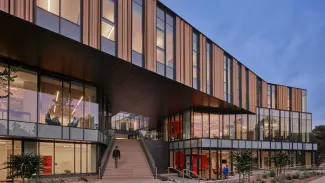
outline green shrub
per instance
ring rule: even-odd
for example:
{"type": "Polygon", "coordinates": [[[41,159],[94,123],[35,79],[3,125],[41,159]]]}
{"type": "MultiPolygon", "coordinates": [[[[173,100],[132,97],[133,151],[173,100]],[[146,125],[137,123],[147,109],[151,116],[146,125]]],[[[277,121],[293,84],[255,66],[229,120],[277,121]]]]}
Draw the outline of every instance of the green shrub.
{"type": "Polygon", "coordinates": [[[276,179],[271,179],[271,183],[275,183],[278,182],[276,179]]]}
{"type": "Polygon", "coordinates": [[[286,177],[287,180],[292,180],[292,178],[291,174],[287,174],[286,177]]]}
{"type": "Polygon", "coordinates": [[[267,173],[263,174],[262,177],[263,179],[267,179],[269,176],[269,174],[267,173]]]}
{"type": "Polygon", "coordinates": [[[262,181],[261,176],[259,174],[256,179],[256,181],[262,181]]]}
{"type": "Polygon", "coordinates": [[[292,176],[292,179],[299,179],[300,178],[300,174],[297,172],[298,173],[294,173],[292,176]]]}
{"type": "Polygon", "coordinates": [[[276,173],[274,169],[271,170],[269,175],[271,176],[269,177],[275,177],[276,175],[276,173]]]}
{"type": "Polygon", "coordinates": [[[88,182],[88,179],[85,177],[80,177],[79,179],[81,180],[79,181],[88,182]]]}

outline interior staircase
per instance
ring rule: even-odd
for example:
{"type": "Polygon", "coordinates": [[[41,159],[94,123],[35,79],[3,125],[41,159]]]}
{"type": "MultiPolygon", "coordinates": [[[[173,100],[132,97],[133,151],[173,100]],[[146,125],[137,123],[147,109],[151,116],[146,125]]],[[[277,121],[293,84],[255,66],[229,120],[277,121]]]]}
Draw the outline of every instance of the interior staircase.
{"type": "Polygon", "coordinates": [[[114,150],[117,145],[121,153],[121,158],[118,163],[118,167],[115,169],[115,161],[112,157],[112,151],[111,153],[105,170],[102,178],[103,180],[129,179],[153,179],[153,175],[151,170],[144,152],[138,139],[116,139],[113,148],[114,150]]]}

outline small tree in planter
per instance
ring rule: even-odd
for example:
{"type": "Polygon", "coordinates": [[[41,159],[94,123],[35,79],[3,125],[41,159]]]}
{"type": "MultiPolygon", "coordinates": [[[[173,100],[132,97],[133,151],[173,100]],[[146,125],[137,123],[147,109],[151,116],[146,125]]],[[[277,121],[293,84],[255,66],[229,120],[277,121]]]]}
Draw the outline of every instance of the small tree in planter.
{"type": "Polygon", "coordinates": [[[21,177],[24,183],[25,179],[31,179],[34,175],[38,175],[44,168],[43,167],[43,158],[40,156],[32,154],[24,154],[20,155],[11,155],[9,161],[5,163],[6,167],[2,169],[9,169],[9,173],[8,177],[10,178],[21,177]]]}
{"type": "Polygon", "coordinates": [[[236,168],[238,170],[239,176],[239,181],[241,178],[241,174],[243,173],[247,173],[248,177],[248,182],[250,182],[250,174],[252,167],[252,152],[248,150],[238,150],[240,151],[233,152],[232,156],[233,164],[236,168]]]}
{"type": "Polygon", "coordinates": [[[287,154],[283,152],[279,152],[277,153],[276,153],[270,158],[272,162],[274,162],[275,165],[277,170],[277,175],[281,175],[282,174],[282,170],[286,165],[290,164],[291,160],[288,154],[287,154]]]}

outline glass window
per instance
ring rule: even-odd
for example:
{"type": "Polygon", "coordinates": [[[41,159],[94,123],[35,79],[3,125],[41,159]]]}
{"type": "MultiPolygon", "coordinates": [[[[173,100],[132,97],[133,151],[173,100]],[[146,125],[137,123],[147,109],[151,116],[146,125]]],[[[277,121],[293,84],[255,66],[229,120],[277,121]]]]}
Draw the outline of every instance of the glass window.
{"type": "Polygon", "coordinates": [[[98,129],[98,124],[99,118],[98,120],[99,109],[99,105],[97,101],[97,92],[95,87],[90,86],[86,85],[85,88],[85,97],[84,101],[85,105],[85,115],[84,113],[85,118],[84,123],[85,123],[84,127],[87,128],[94,129],[98,129]]]}
{"type": "Polygon", "coordinates": [[[242,134],[241,136],[242,129],[244,128],[242,125],[242,120],[243,120],[241,115],[236,115],[236,139],[241,139],[242,134]]]}
{"type": "Polygon", "coordinates": [[[81,173],[81,166],[82,162],[81,155],[81,144],[75,144],[75,158],[74,156],[75,162],[75,173],[81,173]]]}
{"type": "Polygon", "coordinates": [[[10,101],[9,120],[12,120],[28,122],[37,122],[37,74],[23,69],[13,68],[18,70],[12,75],[16,76],[13,81],[10,82],[10,93],[11,93],[9,101],[10,101]]]}
{"type": "Polygon", "coordinates": [[[235,135],[236,135],[235,130],[236,132],[235,123],[236,123],[235,119],[235,115],[230,115],[230,119],[229,123],[230,121],[229,125],[230,135],[230,139],[235,139],[236,138],[235,135]]]}
{"type": "Polygon", "coordinates": [[[183,113],[183,139],[190,139],[190,111],[187,111],[183,113]]]}
{"type": "Polygon", "coordinates": [[[222,122],[223,126],[223,134],[222,138],[224,139],[228,139],[230,138],[229,135],[229,127],[230,129],[229,122],[229,115],[223,115],[223,124],[222,122]]]}
{"type": "Polygon", "coordinates": [[[193,115],[193,127],[194,137],[192,138],[202,138],[202,117],[201,113],[198,113],[194,112],[193,115]]]}
{"type": "Polygon", "coordinates": [[[81,35],[81,25],[80,27],[81,19],[80,15],[81,5],[81,0],[37,0],[36,3],[37,7],[35,13],[36,20],[36,24],[40,26],[50,30],[61,34],[77,41],[80,41],[81,35]]]}
{"type": "Polygon", "coordinates": [[[44,123],[44,124],[60,126],[62,122],[62,106],[64,105],[62,99],[62,81],[55,79],[47,77],[42,76],[41,79],[40,87],[39,102],[39,123],[44,123]]]}
{"type": "Polygon", "coordinates": [[[157,73],[163,76],[164,76],[164,65],[162,63],[158,62],[157,63],[157,73]]]}
{"type": "MultiPolygon", "coordinates": [[[[80,0],[61,0],[61,17],[66,19],[76,24],[80,25],[80,0]]],[[[49,0],[51,1],[53,0],[49,0]]]]}
{"type": "Polygon", "coordinates": [[[81,144],[81,169],[82,173],[87,173],[87,163],[88,165],[87,158],[87,145],[89,144],[81,144]]]}
{"type": "Polygon", "coordinates": [[[265,120],[264,121],[264,140],[270,140],[270,133],[269,135],[270,131],[269,116],[269,110],[267,109],[264,109],[260,110],[265,112],[263,113],[262,111],[261,114],[262,114],[260,118],[261,119],[265,120]]]}
{"type": "Polygon", "coordinates": [[[74,144],[72,143],[55,143],[55,174],[69,174],[74,173],[74,144]]]}
{"type": "Polygon", "coordinates": [[[212,81],[211,83],[212,70],[211,63],[212,65],[211,58],[211,43],[208,43],[207,41],[206,48],[206,61],[207,77],[206,75],[207,79],[207,94],[212,94],[212,81]]]}
{"type": "Polygon", "coordinates": [[[299,140],[299,113],[297,112],[292,112],[292,131],[293,139],[291,139],[295,142],[298,142],[299,140]]]}
{"type": "Polygon", "coordinates": [[[104,18],[110,21],[111,22],[115,22],[115,1],[113,0],[102,0],[102,4],[103,10],[102,9],[103,17],[104,18]]]}
{"type": "Polygon", "coordinates": [[[12,181],[8,179],[7,180],[7,176],[9,172],[9,170],[7,169],[2,169],[6,166],[2,163],[4,162],[8,161],[8,160],[12,154],[12,140],[8,140],[0,139],[0,162],[2,162],[0,165],[0,181],[3,182],[12,181]]]}
{"type": "Polygon", "coordinates": [[[306,113],[300,113],[300,128],[301,142],[306,142],[306,138],[307,126],[307,117],[306,113]]]}
{"type": "Polygon", "coordinates": [[[36,5],[37,3],[37,6],[47,11],[59,16],[59,0],[37,0],[36,5]]]}
{"type": "MultiPolygon", "coordinates": [[[[0,96],[8,96],[8,82],[9,84],[8,78],[8,74],[3,74],[5,75],[0,76],[1,80],[0,78],[0,96]]],[[[1,98],[0,99],[0,108],[1,114],[0,119],[7,119],[8,102],[8,98],[7,97],[3,97],[1,98]]],[[[2,65],[0,65],[0,72],[3,73],[7,73],[9,72],[8,68],[2,65]]],[[[5,133],[7,133],[7,132],[6,128],[2,130],[6,131],[5,133]]],[[[6,124],[8,123],[6,122],[5,122],[6,124]]],[[[5,128],[7,127],[2,127],[5,128]]],[[[0,131],[2,131],[1,129],[0,131]]]]}
{"type": "Polygon", "coordinates": [[[202,114],[203,118],[203,138],[209,138],[209,115],[208,113],[204,113],[202,114]]]}
{"type": "Polygon", "coordinates": [[[141,5],[136,2],[133,0],[132,3],[132,50],[142,55],[143,47],[143,14],[142,3],[141,5]]]}
{"type": "Polygon", "coordinates": [[[172,27],[168,25],[166,25],[166,65],[169,67],[173,68],[174,66],[174,61],[173,63],[174,57],[174,32],[173,27],[172,27]]]}
{"type": "Polygon", "coordinates": [[[209,179],[210,165],[210,163],[211,159],[209,150],[202,150],[201,153],[200,157],[200,161],[198,162],[201,162],[200,171],[200,175],[206,179],[209,179]]]}
{"type": "Polygon", "coordinates": [[[97,157],[96,144],[88,144],[88,159],[87,157],[88,161],[88,173],[95,173],[96,171],[96,163],[97,157]]]}
{"type": "Polygon", "coordinates": [[[44,169],[42,173],[41,171],[41,174],[46,175],[50,175],[54,174],[54,165],[55,167],[54,158],[54,143],[42,142],[40,142],[39,148],[39,152],[40,154],[43,158],[44,165],[44,169]]]}
{"type": "Polygon", "coordinates": [[[307,112],[307,90],[302,90],[302,112],[307,112]]]}
{"type": "Polygon", "coordinates": [[[258,125],[256,121],[256,115],[248,115],[249,124],[248,125],[248,129],[249,127],[248,132],[247,139],[250,140],[258,140],[258,135],[259,129],[258,125]]]}
{"type": "Polygon", "coordinates": [[[210,114],[210,138],[220,138],[219,132],[220,130],[219,124],[220,126],[219,119],[219,115],[215,114],[210,114]]]}
{"type": "Polygon", "coordinates": [[[248,135],[247,131],[248,129],[247,130],[248,126],[247,128],[248,122],[248,118],[247,120],[248,116],[246,115],[242,115],[242,138],[243,140],[247,140],[247,133],[248,135]]]}
{"type": "Polygon", "coordinates": [[[279,141],[280,139],[280,122],[279,115],[280,115],[278,110],[271,110],[272,116],[270,120],[271,130],[271,134],[273,142],[274,141],[279,141]]]}
{"type": "Polygon", "coordinates": [[[164,36],[164,32],[161,31],[157,29],[157,46],[163,49],[164,49],[164,39],[165,41],[164,36]]]}
{"type": "Polygon", "coordinates": [[[114,25],[107,23],[103,21],[102,22],[102,37],[103,37],[112,41],[115,41],[115,34],[114,25]]]}
{"type": "Polygon", "coordinates": [[[102,0],[102,10],[101,33],[102,37],[101,42],[101,50],[112,55],[115,55],[115,29],[115,1],[113,0],[102,0]]]}
{"type": "Polygon", "coordinates": [[[199,45],[198,42],[198,38],[197,34],[193,32],[192,37],[192,61],[193,77],[192,84],[193,88],[198,89],[199,87],[199,67],[198,52],[197,52],[199,48],[198,49],[199,45]]]}
{"type": "Polygon", "coordinates": [[[89,116],[83,116],[84,114],[84,99],[85,101],[83,94],[83,85],[80,83],[75,82],[71,82],[71,119],[77,121],[78,121],[77,125],[73,127],[83,127],[83,122],[85,122],[84,128],[85,126],[85,128],[89,126],[90,121],[89,116]]]}

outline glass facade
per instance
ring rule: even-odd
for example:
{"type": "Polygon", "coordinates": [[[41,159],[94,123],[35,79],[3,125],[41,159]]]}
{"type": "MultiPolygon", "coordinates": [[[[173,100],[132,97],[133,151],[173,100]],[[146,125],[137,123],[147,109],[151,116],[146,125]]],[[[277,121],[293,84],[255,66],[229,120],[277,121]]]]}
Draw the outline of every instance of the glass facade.
{"type": "MultiPolygon", "coordinates": [[[[61,142],[51,142],[43,141],[39,142],[33,141],[24,141],[16,140],[0,139],[0,162],[6,162],[12,154],[19,155],[23,153],[28,153],[37,154],[42,156],[44,160],[44,170],[42,170],[41,175],[60,175],[64,174],[85,173],[96,173],[97,161],[97,144],[89,144],[61,142]]],[[[11,182],[8,176],[8,169],[3,169],[5,164],[0,164],[0,182],[7,181],[11,182]]]]}
{"type": "Polygon", "coordinates": [[[143,1],[141,0],[132,0],[132,63],[141,67],[143,67],[143,1]]]}
{"type": "Polygon", "coordinates": [[[61,34],[74,40],[79,41],[81,40],[81,0],[36,0],[35,17],[35,23],[40,26],[50,30],[57,33],[61,34]]]}
{"type": "Polygon", "coordinates": [[[112,55],[116,55],[115,30],[116,15],[115,17],[116,10],[115,9],[116,5],[115,0],[102,0],[102,10],[101,29],[101,50],[112,55]]]}
{"type": "Polygon", "coordinates": [[[200,79],[199,78],[200,74],[199,59],[199,37],[197,33],[193,32],[192,37],[192,53],[193,59],[192,57],[193,66],[192,64],[193,73],[192,84],[193,88],[198,89],[200,88],[199,84],[200,79]]]}
{"type": "Polygon", "coordinates": [[[59,77],[54,77],[29,70],[23,67],[1,64],[0,69],[1,73],[9,73],[3,78],[2,83],[0,105],[1,116],[0,117],[0,135],[5,135],[25,137],[53,138],[60,139],[69,139],[80,140],[99,141],[101,137],[98,136],[98,131],[103,132],[111,126],[106,125],[109,119],[107,115],[108,109],[106,102],[99,102],[99,98],[103,97],[96,87],[85,83],[67,79],[63,79],[59,77]],[[100,111],[105,110],[106,113],[100,119],[100,111]],[[13,78],[10,80],[4,78],[9,76],[13,78]],[[106,106],[104,109],[99,106],[106,106]],[[100,105],[100,103],[105,103],[105,105],[100,105]]]}
{"type": "Polygon", "coordinates": [[[157,37],[156,49],[157,55],[157,62],[156,60],[157,65],[156,72],[161,75],[165,76],[171,79],[174,79],[174,41],[174,16],[168,13],[163,9],[159,7],[157,7],[157,15],[156,19],[157,25],[156,29],[157,37]]]}
{"type": "Polygon", "coordinates": [[[111,121],[112,129],[118,130],[129,131],[134,131],[139,129],[143,129],[148,130],[148,126],[150,121],[150,118],[145,116],[128,113],[124,112],[120,112],[112,117],[111,121]]]}
{"type": "Polygon", "coordinates": [[[164,122],[166,127],[164,132],[167,136],[166,141],[172,141],[207,138],[216,139],[226,139],[249,140],[259,140],[281,142],[289,141],[302,142],[310,142],[311,124],[311,114],[309,113],[284,111],[265,108],[256,108],[257,114],[255,115],[241,114],[232,115],[226,114],[219,114],[199,112],[193,109],[176,114],[169,117],[165,118],[164,122]],[[291,120],[291,130],[289,123],[291,120]]]}

